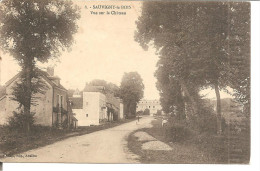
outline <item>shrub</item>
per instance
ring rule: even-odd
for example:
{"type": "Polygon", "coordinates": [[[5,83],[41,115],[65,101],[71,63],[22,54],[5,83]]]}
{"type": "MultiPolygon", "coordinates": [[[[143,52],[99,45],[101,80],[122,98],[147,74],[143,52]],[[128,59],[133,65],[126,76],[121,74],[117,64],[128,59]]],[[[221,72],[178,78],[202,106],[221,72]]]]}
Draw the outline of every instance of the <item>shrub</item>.
{"type": "Polygon", "coordinates": [[[176,117],[171,117],[166,124],[164,130],[165,128],[165,138],[166,136],[168,140],[174,142],[180,142],[185,140],[189,138],[191,134],[191,132],[187,126],[187,124],[185,120],[177,120],[176,117]]]}
{"type": "Polygon", "coordinates": [[[157,110],[156,116],[157,115],[162,115],[162,110],[157,110]]]}
{"type": "MultiPolygon", "coordinates": [[[[211,108],[203,106],[203,107],[200,108],[198,115],[194,116],[191,117],[190,122],[191,127],[195,128],[196,130],[196,127],[198,131],[202,133],[207,133],[216,134],[217,132],[217,119],[216,114],[211,108]]],[[[221,121],[222,125],[222,131],[224,131],[226,127],[225,119],[223,117],[221,121]]]]}
{"type": "Polygon", "coordinates": [[[68,128],[68,118],[66,118],[62,123],[62,128],[64,129],[68,128]]]}
{"type": "Polygon", "coordinates": [[[34,119],[34,113],[29,114],[31,115],[27,115],[23,112],[25,111],[15,112],[14,110],[13,115],[14,116],[9,117],[8,124],[10,126],[8,126],[10,130],[25,131],[27,128],[27,124],[29,124],[30,129],[34,124],[35,120],[34,119]]]}
{"type": "Polygon", "coordinates": [[[136,118],[136,115],[126,115],[126,117],[125,115],[126,119],[131,119],[136,118]]]}
{"type": "Polygon", "coordinates": [[[150,115],[150,110],[149,109],[145,109],[143,113],[143,115],[150,115]]]}
{"type": "Polygon", "coordinates": [[[184,125],[176,124],[172,126],[171,126],[169,130],[168,128],[168,133],[165,133],[170,137],[172,142],[180,142],[185,140],[189,138],[190,134],[189,128],[188,130],[184,125]]]}
{"type": "Polygon", "coordinates": [[[143,110],[139,111],[138,110],[137,115],[143,115],[143,111],[141,111],[143,110]]]}

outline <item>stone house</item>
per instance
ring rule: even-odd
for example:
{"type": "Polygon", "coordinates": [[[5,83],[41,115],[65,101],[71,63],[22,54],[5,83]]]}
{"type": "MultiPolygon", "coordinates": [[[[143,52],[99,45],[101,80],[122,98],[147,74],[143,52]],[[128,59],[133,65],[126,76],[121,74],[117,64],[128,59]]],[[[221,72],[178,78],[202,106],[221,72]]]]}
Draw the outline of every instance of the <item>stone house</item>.
{"type": "MultiPolygon", "coordinates": [[[[31,112],[35,113],[35,124],[46,126],[52,126],[56,127],[67,126],[63,124],[71,125],[77,120],[73,119],[72,113],[68,109],[68,100],[67,91],[60,83],[60,78],[54,75],[54,69],[48,67],[47,72],[40,70],[40,78],[45,84],[47,88],[43,94],[38,93],[34,96],[37,97],[36,105],[31,105],[31,112]]],[[[8,118],[13,115],[13,111],[17,111],[22,109],[18,109],[19,103],[13,100],[12,101],[12,96],[13,88],[16,82],[20,80],[21,73],[18,73],[3,86],[0,91],[0,125],[4,125],[8,123],[8,118]]]]}

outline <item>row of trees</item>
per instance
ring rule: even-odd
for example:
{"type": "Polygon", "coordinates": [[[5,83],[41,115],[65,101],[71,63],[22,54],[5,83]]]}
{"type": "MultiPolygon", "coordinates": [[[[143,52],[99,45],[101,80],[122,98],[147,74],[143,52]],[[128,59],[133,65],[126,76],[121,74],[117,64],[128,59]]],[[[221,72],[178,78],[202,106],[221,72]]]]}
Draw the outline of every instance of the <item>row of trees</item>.
{"type": "Polygon", "coordinates": [[[201,89],[210,87],[215,90],[217,102],[217,133],[221,135],[221,107],[220,90],[226,90],[227,87],[231,87],[235,91],[234,95],[239,102],[243,103],[249,114],[250,98],[250,3],[220,2],[213,2],[209,3],[197,2],[143,2],[142,13],[137,22],[137,30],[135,35],[135,39],[144,49],[148,49],[150,44],[153,44],[159,54],[159,58],[155,75],[157,78],[157,87],[160,94],[163,110],[167,113],[174,112],[181,119],[188,118],[185,115],[185,102],[191,106],[191,113],[197,116],[200,110],[199,98],[200,100],[199,92],[201,89]]]}

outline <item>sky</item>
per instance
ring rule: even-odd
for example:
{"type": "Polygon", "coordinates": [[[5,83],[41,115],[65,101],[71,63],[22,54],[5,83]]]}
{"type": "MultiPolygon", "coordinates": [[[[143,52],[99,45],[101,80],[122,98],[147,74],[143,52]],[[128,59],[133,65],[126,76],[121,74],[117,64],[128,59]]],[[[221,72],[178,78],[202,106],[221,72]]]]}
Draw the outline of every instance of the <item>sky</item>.
{"type": "MultiPolygon", "coordinates": [[[[141,10],[141,2],[134,1],[126,2],[120,2],[120,5],[131,5],[131,9],[125,11],[127,15],[92,15],[89,11],[108,11],[106,10],[93,10],[93,5],[119,5],[117,2],[94,2],[78,1],[77,3],[81,8],[81,17],[78,23],[79,28],[78,33],[75,34],[75,43],[71,48],[69,52],[63,52],[58,60],[53,60],[46,64],[39,64],[40,67],[44,69],[48,66],[55,66],[55,74],[61,78],[61,84],[68,89],[76,89],[83,90],[85,83],[95,79],[102,79],[117,84],[119,87],[124,72],[128,72],[137,71],[141,76],[145,85],[144,96],[145,99],[159,99],[159,95],[155,85],[156,81],[154,74],[158,57],[155,53],[155,49],[151,48],[147,51],[144,51],[138,43],[134,41],[134,33],[136,29],[135,22],[140,14],[141,10]]],[[[1,71],[1,83],[3,84],[14,76],[20,69],[19,67],[12,57],[7,54],[1,54],[2,58],[1,71]]],[[[215,96],[213,90],[208,89],[201,92],[209,98],[214,98],[215,96]]],[[[229,97],[228,95],[221,91],[221,97],[229,97]]]]}

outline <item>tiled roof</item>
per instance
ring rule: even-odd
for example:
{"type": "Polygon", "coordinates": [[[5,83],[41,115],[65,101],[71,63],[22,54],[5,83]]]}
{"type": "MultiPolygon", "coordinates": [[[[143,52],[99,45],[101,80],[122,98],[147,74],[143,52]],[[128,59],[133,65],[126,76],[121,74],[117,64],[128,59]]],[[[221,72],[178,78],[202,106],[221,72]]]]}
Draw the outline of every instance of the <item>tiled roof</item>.
{"type": "Polygon", "coordinates": [[[8,86],[14,81],[21,75],[21,72],[20,72],[17,74],[8,81],[5,83],[6,88],[8,86]]]}
{"type": "Polygon", "coordinates": [[[74,109],[83,109],[83,98],[81,97],[70,97],[69,99],[71,103],[71,108],[74,109]]]}
{"type": "Polygon", "coordinates": [[[67,91],[66,88],[65,88],[60,84],[56,84],[54,81],[54,79],[61,79],[58,77],[54,77],[49,75],[47,72],[40,70],[42,74],[42,75],[46,77],[48,82],[54,87],[57,87],[67,91]]]}
{"type": "Polygon", "coordinates": [[[79,120],[74,116],[72,116],[72,120],[77,121],[79,120]]]}
{"type": "Polygon", "coordinates": [[[117,108],[119,108],[120,104],[120,100],[115,97],[111,94],[106,94],[106,98],[107,102],[108,103],[112,105],[117,108]]]}
{"type": "Polygon", "coordinates": [[[104,86],[94,86],[86,85],[83,91],[84,92],[104,92],[105,88],[104,86]]]}
{"type": "MultiPolygon", "coordinates": [[[[67,91],[60,83],[59,85],[57,84],[53,81],[53,77],[50,76],[47,72],[40,70],[39,71],[41,74],[50,85],[51,83],[51,86],[59,88],[64,90],[67,91]]],[[[19,77],[20,77],[21,73],[20,71],[18,74],[17,74],[12,78],[8,81],[7,81],[5,85],[6,87],[8,86],[19,77]]]]}

